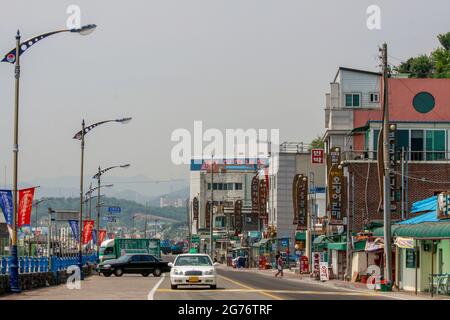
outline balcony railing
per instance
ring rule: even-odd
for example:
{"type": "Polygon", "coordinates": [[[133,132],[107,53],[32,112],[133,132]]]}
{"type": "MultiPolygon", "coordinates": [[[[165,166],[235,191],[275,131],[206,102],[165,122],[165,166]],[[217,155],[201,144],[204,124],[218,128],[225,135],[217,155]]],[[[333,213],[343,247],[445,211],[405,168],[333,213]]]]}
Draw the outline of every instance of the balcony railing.
{"type": "MultiPolygon", "coordinates": [[[[410,161],[422,161],[426,162],[441,161],[450,161],[450,151],[404,151],[404,159],[410,161]]],[[[342,154],[342,160],[351,161],[366,160],[377,160],[377,151],[363,150],[365,151],[357,151],[353,150],[351,151],[344,151],[342,154]]],[[[396,152],[396,159],[401,160],[402,153],[401,149],[396,152]]]]}

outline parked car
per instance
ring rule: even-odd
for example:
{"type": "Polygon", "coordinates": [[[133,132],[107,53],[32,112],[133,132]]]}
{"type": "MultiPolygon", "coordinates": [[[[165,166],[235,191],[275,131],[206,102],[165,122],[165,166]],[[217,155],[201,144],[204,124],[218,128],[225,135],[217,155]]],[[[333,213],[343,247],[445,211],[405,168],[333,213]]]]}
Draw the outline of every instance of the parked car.
{"type": "Polygon", "coordinates": [[[211,289],[217,289],[217,275],[215,267],[219,263],[213,263],[210,257],[205,254],[181,254],[176,257],[174,262],[168,264],[171,268],[170,275],[171,289],[177,289],[179,285],[209,285],[211,289]]]}
{"type": "Polygon", "coordinates": [[[156,277],[160,277],[162,273],[169,272],[171,269],[167,262],[162,261],[154,256],[147,254],[126,254],[117,259],[113,259],[105,261],[99,264],[97,268],[97,271],[107,277],[111,276],[113,274],[118,277],[119,277],[126,273],[129,274],[140,274],[145,277],[152,273],[156,277]]]}

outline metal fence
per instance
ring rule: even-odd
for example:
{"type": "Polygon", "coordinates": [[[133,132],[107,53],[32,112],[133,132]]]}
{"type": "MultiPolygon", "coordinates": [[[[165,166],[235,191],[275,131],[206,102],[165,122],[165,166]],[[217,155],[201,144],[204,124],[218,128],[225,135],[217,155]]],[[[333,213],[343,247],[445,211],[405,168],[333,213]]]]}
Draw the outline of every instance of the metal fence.
{"type": "MultiPolygon", "coordinates": [[[[450,151],[415,151],[403,150],[403,156],[406,161],[425,161],[429,162],[436,161],[441,161],[450,162],[450,151]]],[[[356,150],[352,150],[348,151],[343,151],[342,156],[342,160],[350,161],[365,160],[372,160],[376,161],[378,155],[377,151],[369,150],[362,150],[364,151],[356,150]]],[[[400,160],[402,157],[402,150],[396,150],[396,159],[400,160]]]]}
{"type": "MultiPolygon", "coordinates": [[[[51,256],[50,259],[48,257],[24,256],[19,256],[19,273],[22,274],[26,273],[49,272],[49,271],[54,272],[66,270],[70,266],[79,264],[79,257],[74,255],[75,256],[64,256],[60,257],[56,256],[51,256]]],[[[9,274],[10,256],[0,256],[0,274],[2,275],[9,274]]],[[[95,264],[97,261],[97,255],[95,253],[87,255],[83,255],[82,260],[82,265],[91,264],[95,264]]]]}

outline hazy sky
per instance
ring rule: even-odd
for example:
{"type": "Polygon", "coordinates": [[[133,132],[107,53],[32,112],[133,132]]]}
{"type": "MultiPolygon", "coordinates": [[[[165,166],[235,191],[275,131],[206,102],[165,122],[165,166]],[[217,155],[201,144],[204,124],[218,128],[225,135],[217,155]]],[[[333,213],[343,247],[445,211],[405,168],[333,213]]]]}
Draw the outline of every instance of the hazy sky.
{"type": "MultiPolygon", "coordinates": [[[[167,0],[118,1],[46,0],[34,1],[16,0],[3,3],[0,13],[0,52],[2,56],[13,47],[16,29],[20,28],[24,39],[40,33],[66,27],[66,8],[72,4],[80,5],[82,24],[96,23],[99,30],[86,38],[73,34],[60,34],[44,40],[22,55],[20,127],[20,180],[79,174],[80,142],[70,139],[80,127],[82,118],[89,122],[131,115],[135,119],[128,125],[109,124],[95,130],[86,137],[86,174],[91,176],[99,165],[106,166],[130,162],[133,166],[125,171],[115,171],[118,176],[146,175],[156,179],[187,178],[187,167],[172,165],[170,157],[172,131],[177,128],[193,129],[193,120],[203,120],[205,128],[278,128],[283,141],[309,141],[324,131],[324,96],[339,65],[377,70],[378,45],[387,40],[391,56],[402,59],[421,53],[427,53],[437,46],[436,34],[450,31],[450,2],[446,0],[413,1],[407,0],[353,0],[329,1],[269,0],[167,0]],[[366,28],[367,7],[373,4],[380,5],[382,12],[382,31],[371,31],[366,28]]],[[[13,98],[14,86],[12,64],[1,63],[0,68],[0,169],[1,185],[6,165],[8,182],[11,182],[13,98]]]]}

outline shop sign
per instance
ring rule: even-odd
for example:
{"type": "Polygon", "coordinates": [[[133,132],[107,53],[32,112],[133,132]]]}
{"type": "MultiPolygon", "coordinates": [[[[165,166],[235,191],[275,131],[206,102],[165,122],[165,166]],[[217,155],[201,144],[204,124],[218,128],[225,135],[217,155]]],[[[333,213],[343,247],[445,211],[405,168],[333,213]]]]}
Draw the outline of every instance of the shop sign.
{"type": "Polygon", "coordinates": [[[342,206],[345,202],[345,192],[344,179],[343,168],[339,169],[336,165],[331,168],[329,176],[329,192],[330,220],[330,224],[343,224],[343,208],[342,206]]]}
{"type": "Polygon", "coordinates": [[[259,183],[259,176],[257,175],[255,175],[252,180],[251,187],[251,192],[252,210],[252,214],[256,216],[258,216],[260,211],[259,188],[260,184],[259,183]]]}
{"type": "Polygon", "coordinates": [[[312,269],[315,276],[319,276],[320,272],[320,253],[318,252],[313,252],[313,267],[312,269]]]}
{"type": "Polygon", "coordinates": [[[298,224],[298,217],[297,213],[298,211],[298,207],[297,203],[298,199],[297,195],[298,193],[298,187],[297,183],[300,176],[300,174],[296,174],[294,177],[292,187],[292,191],[293,207],[293,211],[294,215],[293,220],[293,224],[296,225],[298,224]]]}
{"type": "Polygon", "coordinates": [[[210,222],[211,202],[209,201],[206,202],[205,211],[205,226],[206,228],[210,228],[210,222]]]}
{"type": "Polygon", "coordinates": [[[297,184],[297,230],[302,230],[307,229],[307,220],[308,198],[308,180],[307,176],[301,175],[300,174],[297,184]]]}
{"type": "Polygon", "coordinates": [[[259,216],[261,217],[265,217],[267,214],[267,191],[266,181],[264,180],[260,180],[259,183],[259,216]]]}
{"type": "Polygon", "coordinates": [[[437,198],[437,218],[440,219],[445,219],[449,218],[449,196],[447,192],[443,192],[439,194],[437,198]]]}
{"type": "Polygon", "coordinates": [[[234,217],[235,229],[237,232],[241,232],[243,227],[242,207],[242,200],[238,200],[235,202],[234,209],[234,217]]]}
{"type": "Polygon", "coordinates": [[[314,164],[323,164],[324,162],[324,149],[312,149],[311,152],[311,163],[314,164]]]}
{"type": "Polygon", "coordinates": [[[328,262],[320,262],[320,280],[323,281],[328,281],[329,279],[329,273],[328,262]]]}

